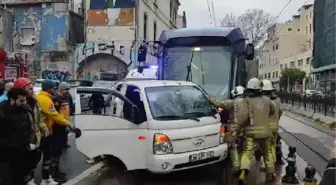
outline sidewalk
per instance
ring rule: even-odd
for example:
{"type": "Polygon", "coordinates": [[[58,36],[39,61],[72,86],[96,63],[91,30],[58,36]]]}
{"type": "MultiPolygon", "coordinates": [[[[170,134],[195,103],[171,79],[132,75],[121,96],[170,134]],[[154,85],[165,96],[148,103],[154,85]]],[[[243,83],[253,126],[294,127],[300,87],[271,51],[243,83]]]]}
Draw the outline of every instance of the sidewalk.
{"type": "Polygon", "coordinates": [[[332,116],[324,116],[324,114],[318,113],[314,113],[313,110],[308,109],[306,110],[305,111],[304,107],[293,106],[290,104],[282,104],[281,107],[284,110],[286,110],[293,113],[298,114],[302,116],[306,117],[315,121],[318,122],[322,123],[327,125],[336,124],[336,115],[332,116]]]}

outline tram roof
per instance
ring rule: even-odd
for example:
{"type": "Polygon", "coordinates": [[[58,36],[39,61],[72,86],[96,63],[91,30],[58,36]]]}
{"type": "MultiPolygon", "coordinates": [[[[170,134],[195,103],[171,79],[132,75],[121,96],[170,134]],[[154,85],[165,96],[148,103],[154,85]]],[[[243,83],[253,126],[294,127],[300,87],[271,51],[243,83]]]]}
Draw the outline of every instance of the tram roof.
{"type": "Polygon", "coordinates": [[[240,29],[235,27],[217,27],[215,28],[185,28],[169,30],[165,30],[161,33],[160,38],[159,40],[164,43],[168,40],[174,38],[188,37],[195,36],[202,36],[206,37],[207,36],[211,37],[212,36],[227,37],[232,31],[236,30],[240,32],[240,29]]]}

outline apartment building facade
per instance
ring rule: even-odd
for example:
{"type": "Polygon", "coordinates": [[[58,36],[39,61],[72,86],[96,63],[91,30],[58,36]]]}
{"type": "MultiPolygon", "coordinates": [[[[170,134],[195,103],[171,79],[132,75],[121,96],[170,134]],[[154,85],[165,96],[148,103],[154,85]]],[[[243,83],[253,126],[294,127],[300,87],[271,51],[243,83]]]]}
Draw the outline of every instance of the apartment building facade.
{"type": "Polygon", "coordinates": [[[313,19],[313,5],[305,5],[299,9],[298,14],[293,16],[291,20],[285,23],[279,23],[275,24],[268,29],[268,37],[264,44],[260,47],[259,66],[259,77],[262,79],[268,79],[272,81],[275,87],[279,88],[279,83],[281,75],[281,71],[286,68],[298,68],[306,72],[306,80],[304,80],[303,88],[307,88],[311,84],[312,78],[311,71],[311,67],[313,39],[313,31],[312,27],[313,19]]]}
{"type": "MultiPolygon", "coordinates": [[[[86,42],[77,46],[74,55],[74,59],[77,70],[77,78],[94,78],[98,76],[100,72],[108,71],[112,73],[117,74],[122,78],[126,75],[129,69],[134,69],[137,65],[137,56],[138,46],[144,41],[153,41],[158,39],[162,30],[186,27],[185,13],[182,15],[178,15],[180,3],[178,0],[165,0],[165,1],[151,0],[84,0],[86,20],[86,42]]],[[[147,60],[157,60],[153,54],[154,46],[150,44],[147,50],[149,54],[147,60]]]]}
{"type": "Polygon", "coordinates": [[[0,28],[5,35],[0,36],[0,43],[3,43],[8,57],[8,61],[15,61],[18,55],[28,59],[28,73],[31,78],[40,78],[42,74],[65,71],[69,74],[72,74],[72,52],[74,44],[84,41],[84,20],[82,16],[74,12],[69,8],[67,0],[37,0],[1,0],[0,5],[3,9],[0,14],[0,28]]]}

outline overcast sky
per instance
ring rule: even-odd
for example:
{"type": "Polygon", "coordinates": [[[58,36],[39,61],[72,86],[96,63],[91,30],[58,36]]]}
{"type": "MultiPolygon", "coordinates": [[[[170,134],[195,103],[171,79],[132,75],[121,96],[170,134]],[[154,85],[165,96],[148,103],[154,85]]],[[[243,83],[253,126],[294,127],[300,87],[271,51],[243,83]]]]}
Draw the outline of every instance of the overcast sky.
{"type": "MultiPolygon", "coordinates": [[[[244,13],[244,11],[250,8],[256,8],[263,9],[268,12],[275,16],[277,16],[289,0],[213,0],[215,9],[215,15],[218,23],[227,13],[233,13],[237,15],[244,13]]],[[[187,27],[206,27],[211,25],[209,15],[207,4],[207,0],[180,0],[181,3],[180,12],[186,11],[187,19],[187,27]]],[[[296,13],[299,8],[304,4],[306,0],[292,0],[291,2],[280,16],[277,22],[284,22],[290,19],[292,15],[296,13]]],[[[308,3],[313,3],[315,0],[308,0],[308,3]]]]}

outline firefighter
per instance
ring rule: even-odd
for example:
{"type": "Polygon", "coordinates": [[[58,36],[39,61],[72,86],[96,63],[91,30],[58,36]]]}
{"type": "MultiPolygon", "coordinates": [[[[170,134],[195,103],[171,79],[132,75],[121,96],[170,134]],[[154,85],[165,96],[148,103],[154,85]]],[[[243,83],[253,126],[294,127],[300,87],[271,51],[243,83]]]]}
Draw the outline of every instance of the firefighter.
{"type": "Polygon", "coordinates": [[[43,143],[42,178],[42,184],[46,185],[53,184],[54,181],[59,182],[66,182],[66,176],[60,172],[58,167],[59,165],[59,150],[54,149],[60,146],[62,150],[63,139],[57,140],[58,137],[53,137],[53,131],[54,125],[58,125],[64,127],[71,127],[71,122],[58,113],[53,102],[52,98],[55,94],[57,84],[52,81],[48,80],[44,80],[42,83],[42,91],[37,95],[37,99],[40,105],[43,114],[45,118],[45,122],[52,136],[44,138],[43,143]],[[49,178],[49,175],[51,175],[52,179],[49,178]]]}
{"type": "MultiPolygon", "coordinates": [[[[237,103],[241,101],[242,101],[243,96],[244,94],[245,88],[241,86],[237,86],[234,90],[231,91],[232,98],[235,100],[234,103],[234,112],[230,111],[234,114],[231,117],[229,124],[230,132],[231,136],[235,137],[234,133],[235,133],[236,126],[237,120],[237,103]]],[[[244,136],[240,135],[239,138],[240,139],[234,140],[231,138],[230,144],[231,143],[230,151],[230,155],[234,172],[238,172],[240,168],[240,151],[239,149],[241,145],[242,137],[244,136]]]]}
{"type": "Polygon", "coordinates": [[[273,144],[272,151],[274,159],[277,165],[283,165],[284,163],[282,159],[282,155],[280,137],[278,133],[279,129],[279,121],[282,114],[282,111],[280,107],[280,98],[272,92],[275,92],[271,82],[272,81],[267,80],[263,80],[263,88],[262,86],[263,95],[267,97],[271,100],[275,107],[275,114],[271,117],[271,121],[270,124],[273,136],[273,144]]]}
{"type": "Polygon", "coordinates": [[[229,151],[234,173],[237,174],[238,171],[239,173],[240,165],[240,159],[239,150],[241,143],[243,135],[239,135],[239,139],[233,140],[233,137],[235,137],[235,133],[237,117],[238,106],[237,106],[243,99],[245,88],[241,86],[237,86],[234,90],[231,91],[231,94],[232,100],[221,101],[217,101],[215,97],[211,98],[210,99],[215,106],[219,107],[220,112],[228,110],[229,114],[228,118],[227,125],[228,132],[226,134],[226,141],[231,144],[230,145],[230,151],[229,151]]]}
{"type": "Polygon", "coordinates": [[[261,89],[263,84],[258,78],[253,78],[248,81],[245,93],[246,97],[239,106],[239,110],[237,123],[236,134],[237,136],[242,130],[245,137],[244,145],[243,150],[241,157],[241,172],[238,180],[238,184],[246,185],[249,170],[252,162],[253,157],[255,154],[255,149],[256,143],[261,150],[263,158],[265,159],[266,171],[267,174],[266,179],[267,182],[271,182],[275,180],[275,169],[271,146],[272,138],[272,134],[271,129],[269,125],[270,121],[269,117],[275,113],[275,107],[270,100],[262,96],[261,89]]]}

